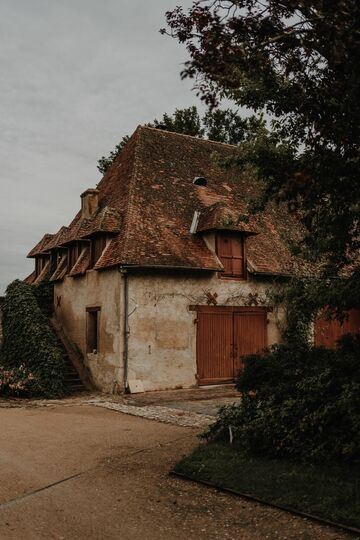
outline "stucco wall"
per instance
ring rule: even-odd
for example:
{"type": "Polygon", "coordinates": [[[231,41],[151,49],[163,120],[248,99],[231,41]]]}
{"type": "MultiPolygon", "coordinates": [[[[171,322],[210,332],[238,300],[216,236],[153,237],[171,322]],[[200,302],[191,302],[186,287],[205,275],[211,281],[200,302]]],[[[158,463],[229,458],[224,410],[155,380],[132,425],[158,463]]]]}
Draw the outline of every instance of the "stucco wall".
{"type": "MultiPolygon", "coordinates": [[[[217,305],[240,306],[248,306],[251,299],[250,295],[257,294],[257,302],[261,305],[265,298],[266,285],[253,281],[235,281],[219,279],[216,274],[195,276],[184,273],[165,275],[133,274],[129,276],[130,317],[129,366],[129,378],[142,381],[145,391],[151,390],[182,387],[184,388],[196,385],[196,313],[188,308],[193,305],[207,305],[208,294],[216,295],[217,305]]],[[[268,346],[280,340],[277,312],[268,312],[268,346]]]]}
{"type": "Polygon", "coordinates": [[[55,314],[57,319],[62,325],[67,335],[79,348],[92,374],[96,387],[105,392],[117,392],[123,387],[122,342],[122,333],[120,311],[122,290],[120,273],[116,270],[109,270],[104,272],[88,271],[85,276],[73,278],[67,276],[62,282],[56,283],[54,293],[55,314]],[[86,350],[86,330],[87,318],[86,307],[101,307],[99,322],[99,350],[97,354],[88,354],[86,350]]]}
{"type": "MultiPolygon", "coordinates": [[[[130,329],[129,344],[128,379],[141,382],[145,391],[172,388],[186,388],[196,385],[196,311],[192,311],[191,306],[208,304],[209,294],[216,298],[217,305],[240,306],[253,305],[254,297],[259,306],[265,305],[267,284],[251,280],[243,281],[221,280],[214,274],[175,272],[169,273],[129,272],[129,325],[130,329]]],[[[99,389],[105,392],[122,391],[124,381],[123,358],[123,336],[124,332],[123,309],[123,278],[117,270],[101,272],[91,271],[78,278],[67,277],[55,286],[55,314],[68,336],[80,349],[99,389]],[[87,354],[86,349],[86,308],[100,306],[99,350],[98,354],[87,354]]],[[[269,311],[268,316],[268,345],[281,340],[278,324],[279,313],[269,311]]]]}

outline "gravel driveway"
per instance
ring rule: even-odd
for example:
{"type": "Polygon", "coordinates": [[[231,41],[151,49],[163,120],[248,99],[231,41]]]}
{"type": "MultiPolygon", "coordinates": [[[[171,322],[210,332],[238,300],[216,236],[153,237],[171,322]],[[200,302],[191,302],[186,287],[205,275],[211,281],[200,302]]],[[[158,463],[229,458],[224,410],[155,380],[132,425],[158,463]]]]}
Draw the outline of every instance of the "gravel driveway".
{"type": "Polygon", "coordinates": [[[162,423],[82,403],[66,405],[55,404],[50,407],[22,408],[0,408],[0,540],[56,539],[60,540],[93,539],[104,540],[151,539],[234,539],[239,540],[280,539],[343,539],[352,537],[284,513],[169,476],[168,472],[176,461],[197,444],[198,429],[162,423]]]}

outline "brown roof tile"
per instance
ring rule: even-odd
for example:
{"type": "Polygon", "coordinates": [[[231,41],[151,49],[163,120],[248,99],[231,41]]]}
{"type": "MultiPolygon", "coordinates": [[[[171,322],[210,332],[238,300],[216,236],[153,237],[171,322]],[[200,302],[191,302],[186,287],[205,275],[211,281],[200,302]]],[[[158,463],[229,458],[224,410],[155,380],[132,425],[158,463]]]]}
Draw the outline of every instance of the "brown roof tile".
{"type": "Polygon", "coordinates": [[[28,253],[27,257],[31,258],[32,257],[43,254],[45,252],[46,254],[46,247],[53,238],[55,236],[52,234],[45,234],[38,244],[28,253]]]}
{"type": "Polygon", "coordinates": [[[247,239],[249,266],[252,271],[262,273],[291,274],[298,264],[288,249],[287,238],[299,236],[299,226],[284,209],[270,205],[265,212],[252,217],[248,222],[243,219],[248,200],[257,193],[257,185],[245,174],[240,174],[237,168],[222,168],[213,157],[227,158],[235,153],[237,147],[146,127],[139,126],[97,187],[99,194],[99,211],[89,220],[82,220],[80,211],[63,235],[57,234],[46,247],[47,249],[89,236],[95,232],[111,232],[114,236],[94,268],[101,269],[116,265],[157,266],[215,270],[222,268],[217,258],[207,246],[200,232],[211,229],[230,227],[246,233],[257,233],[247,239]],[[190,228],[195,210],[200,213],[198,234],[190,234],[190,228]],[[207,179],[207,187],[192,184],[193,179],[200,176],[207,179]]]}
{"type": "Polygon", "coordinates": [[[111,234],[119,233],[121,229],[121,215],[117,210],[106,206],[106,207],[98,210],[91,218],[81,219],[81,214],[78,215],[74,221],[69,227],[66,234],[61,240],[61,245],[65,245],[78,240],[90,237],[92,235],[100,232],[111,234]]]}
{"type": "Polygon", "coordinates": [[[67,227],[63,226],[62,226],[56,234],[52,235],[53,236],[52,238],[46,246],[46,248],[48,251],[55,248],[59,247],[61,244],[63,239],[67,233],[68,229],[67,227]]]}
{"type": "Polygon", "coordinates": [[[245,213],[246,209],[244,204],[244,209],[242,213],[239,208],[236,210],[221,201],[210,206],[201,212],[196,232],[202,232],[216,230],[221,230],[236,231],[251,234],[257,234],[258,231],[254,223],[255,219],[254,218],[250,219],[245,213]]]}

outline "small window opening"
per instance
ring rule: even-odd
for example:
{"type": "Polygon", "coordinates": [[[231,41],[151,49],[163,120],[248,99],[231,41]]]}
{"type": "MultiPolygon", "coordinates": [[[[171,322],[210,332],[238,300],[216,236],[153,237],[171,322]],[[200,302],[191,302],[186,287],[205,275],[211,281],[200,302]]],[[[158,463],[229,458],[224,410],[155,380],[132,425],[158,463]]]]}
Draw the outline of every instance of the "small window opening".
{"type": "Polygon", "coordinates": [[[37,257],[35,261],[35,274],[37,278],[41,273],[47,263],[48,259],[48,257],[44,256],[40,256],[42,257],[37,257]]]}
{"type": "Polygon", "coordinates": [[[94,267],[101,256],[106,246],[107,240],[107,239],[105,235],[101,235],[96,237],[92,238],[90,246],[90,268],[94,268],[94,267]]]}
{"type": "Polygon", "coordinates": [[[97,308],[87,308],[87,353],[97,354],[99,350],[99,326],[100,308],[96,307],[97,308]]]}
{"type": "Polygon", "coordinates": [[[216,252],[220,260],[224,267],[224,269],[221,273],[221,277],[228,278],[235,278],[246,279],[246,269],[245,252],[244,237],[232,235],[227,235],[223,233],[218,233],[216,236],[216,252]]]}
{"type": "Polygon", "coordinates": [[[195,185],[202,186],[207,186],[207,179],[204,177],[195,177],[193,180],[193,184],[195,185]]]}

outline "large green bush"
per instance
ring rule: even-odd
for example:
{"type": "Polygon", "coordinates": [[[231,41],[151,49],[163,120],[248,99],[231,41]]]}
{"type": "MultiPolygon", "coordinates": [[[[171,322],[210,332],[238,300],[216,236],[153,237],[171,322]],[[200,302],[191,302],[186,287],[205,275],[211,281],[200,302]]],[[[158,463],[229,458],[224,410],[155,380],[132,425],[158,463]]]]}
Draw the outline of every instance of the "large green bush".
{"type": "Polygon", "coordinates": [[[245,367],[237,381],[237,388],[243,394],[239,404],[220,409],[216,423],[204,435],[210,439],[224,439],[229,440],[230,434],[235,444],[255,455],[265,455],[271,457],[288,457],[296,460],[311,461],[345,460],[360,463],[360,336],[345,336],[339,343],[336,350],[330,350],[303,345],[277,345],[263,354],[250,356],[245,359],[245,367]]]}
{"type": "Polygon", "coordinates": [[[50,398],[55,398],[63,396],[65,392],[64,376],[65,366],[63,355],[57,344],[56,339],[49,325],[47,317],[39,307],[33,287],[17,280],[8,286],[3,305],[3,331],[4,337],[0,360],[1,367],[0,372],[0,390],[4,393],[17,393],[23,395],[35,395],[50,398]]]}

